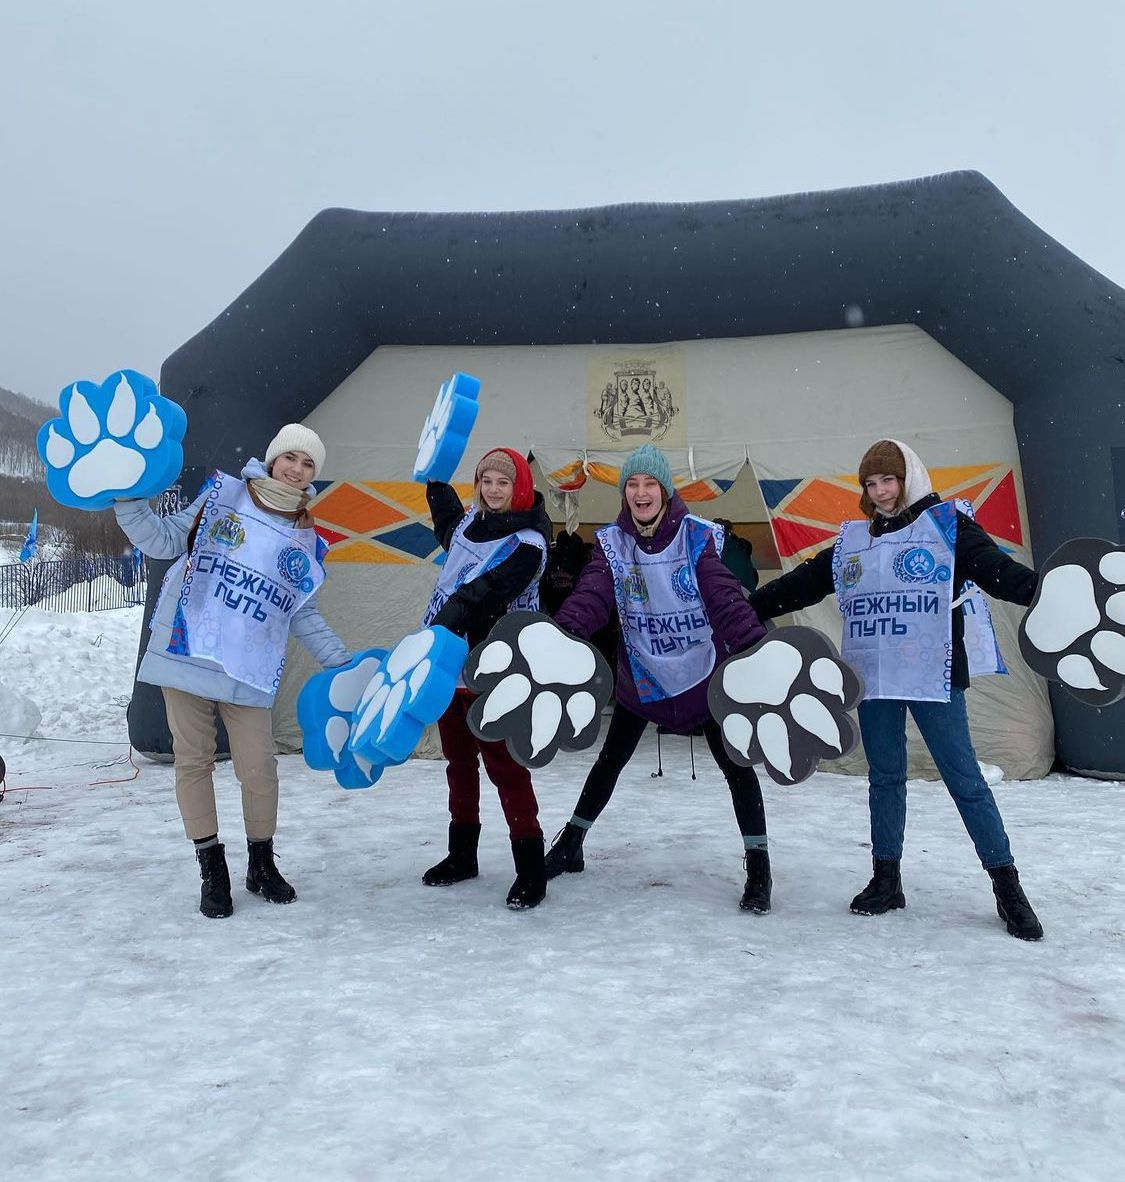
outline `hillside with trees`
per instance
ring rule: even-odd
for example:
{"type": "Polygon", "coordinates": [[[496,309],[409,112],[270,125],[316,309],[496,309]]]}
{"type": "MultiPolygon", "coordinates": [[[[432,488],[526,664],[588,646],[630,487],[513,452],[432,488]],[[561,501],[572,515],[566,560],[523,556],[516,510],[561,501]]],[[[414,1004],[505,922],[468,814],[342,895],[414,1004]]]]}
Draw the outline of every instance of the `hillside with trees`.
{"type": "Polygon", "coordinates": [[[74,555],[119,554],[128,549],[128,542],[119,529],[111,510],[94,513],[65,507],[56,503],[46,491],[44,471],[36,450],[35,441],[39,426],[57,413],[57,409],[0,386],[0,540],[8,551],[21,542],[34,512],[38,508],[40,527],[40,557],[45,559],[74,555]]]}

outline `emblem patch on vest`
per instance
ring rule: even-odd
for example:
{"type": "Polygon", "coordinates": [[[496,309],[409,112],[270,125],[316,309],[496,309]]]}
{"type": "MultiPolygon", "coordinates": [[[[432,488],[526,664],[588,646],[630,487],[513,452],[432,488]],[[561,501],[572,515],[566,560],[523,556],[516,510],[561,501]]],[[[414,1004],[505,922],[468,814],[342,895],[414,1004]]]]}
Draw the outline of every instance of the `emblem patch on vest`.
{"type": "Polygon", "coordinates": [[[677,568],[672,577],[672,584],[674,592],[680,600],[686,603],[695,603],[698,598],[698,592],[692,576],[692,569],[687,563],[677,568]]]}
{"type": "Polygon", "coordinates": [[[290,583],[306,593],[312,590],[312,580],[307,577],[311,568],[311,562],[307,554],[299,548],[290,546],[283,549],[278,556],[277,564],[280,574],[290,583]]]}
{"type": "Polygon", "coordinates": [[[631,602],[641,604],[647,603],[650,597],[646,582],[642,573],[635,568],[624,575],[622,585],[625,597],[631,602]]]}
{"type": "Polygon", "coordinates": [[[479,563],[475,559],[464,564],[458,572],[455,579],[455,588],[458,589],[467,582],[479,563]]]}
{"type": "Polygon", "coordinates": [[[209,536],[215,543],[233,551],[239,548],[246,540],[245,530],[238,513],[232,510],[227,513],[224,517],[216,521],[209,531],[209,536]]]}
{"type": "Polygon", "coordinates": [[[858,555],[852,555],[846,560],[841,573],[842,582],[845,589],[852,590],[859,584],[863,571],[861,560],[858,555]]]}
{"type": "Polygon", "coordinates": [[[893,569],[896,576],[906,582],[921,583],[947,582],[951,577],[950,567],[943,565],[938,565],[931,551],[923,547],[913,547],[896,555],[893,561],[893,569]]]}

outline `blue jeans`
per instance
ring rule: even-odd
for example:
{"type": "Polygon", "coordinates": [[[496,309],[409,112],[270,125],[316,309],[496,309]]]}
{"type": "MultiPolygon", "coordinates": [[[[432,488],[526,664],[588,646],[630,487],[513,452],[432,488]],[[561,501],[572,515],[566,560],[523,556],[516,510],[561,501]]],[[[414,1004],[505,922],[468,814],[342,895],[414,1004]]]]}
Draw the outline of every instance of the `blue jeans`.
{"type": "Polygon", "coordinates": [[[906,708],[911,713],[962,818],[985,870],[1014,864],[1009,842],[994,796],[980,772],[969,731],[963,689],[952,688],[950,702],[922,702],[887,699],[863,701],[858,708],[861,735],[869,766],[869,801],[873,857],[881,859],[901,859],[906,821],[906,708]]]}

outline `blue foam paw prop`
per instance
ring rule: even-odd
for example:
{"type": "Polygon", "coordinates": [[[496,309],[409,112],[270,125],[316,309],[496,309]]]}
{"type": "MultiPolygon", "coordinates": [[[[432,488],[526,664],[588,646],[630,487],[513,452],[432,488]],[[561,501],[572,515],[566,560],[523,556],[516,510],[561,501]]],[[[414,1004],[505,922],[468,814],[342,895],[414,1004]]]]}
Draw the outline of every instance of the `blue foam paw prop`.
{"type": "Polygon", "coordinates": [[[186,414],[178,404],[160,395],[154,382],[140,373],[126,369],[112,374],[100,385],[82,380],[64,388],[60,395],[60,417],[49,420],[38,431],[37,448],[46,470],[48,492],[62,505],[87,510],[99,510],[109,507],[115,499],[150,499],[173,485],[183,466],[182,440],[187,426],[186,414]]]}
{"type": "Polygon", "coordinates": [[[449,706],[468,652],[468,642],[438,625],[407,635],[384,659],[353,710],[350,747],[353,752],[373,763],[379,760],[392,764],[404,762],[416,747],[426,726],[436,722],[449,706]]]}
{"type": "Polygon", "coordinates": [[[480,380],[470,375],[459,372],[441,386],[433,407],[423,426],[412,478],[417,482],[436,481],[447,482],[451,480],[467,448],[468,440],[479,411],[478,397],[481,384],[480,380]]]}
{"type": "Polygon", "coordinates": [[[318,673],[309,678],[298,697],[296,705],[298,721],[303,733],[303,748],[306,765],[316,770],[333,771],[340,787],[351,789],[370,787],[379,780],[384,765],[366,760],[349,749],[352,713],[364,690],[379,668],[387,651],[381,648],[370,648],[359,653],[346,665],[318,673]]]}

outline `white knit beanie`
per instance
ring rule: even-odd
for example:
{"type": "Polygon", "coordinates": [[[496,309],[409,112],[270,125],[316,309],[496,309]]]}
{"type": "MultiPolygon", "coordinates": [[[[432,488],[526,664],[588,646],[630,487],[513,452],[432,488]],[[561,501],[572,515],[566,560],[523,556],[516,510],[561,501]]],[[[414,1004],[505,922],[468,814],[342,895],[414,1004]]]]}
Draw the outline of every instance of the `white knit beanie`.
{"type": "Polygon", "coordinates": [[[283,426],[268,445],[263,463],[268,471],[274,460],[286,451],[301,451],[309,455],[313,461],[315,469],[314,476],[319,474],[324,466],[326,451],[324,444],[315,432],[300,423],[290,423],[283,426]]]}

